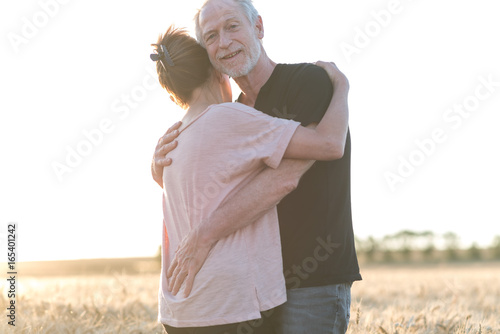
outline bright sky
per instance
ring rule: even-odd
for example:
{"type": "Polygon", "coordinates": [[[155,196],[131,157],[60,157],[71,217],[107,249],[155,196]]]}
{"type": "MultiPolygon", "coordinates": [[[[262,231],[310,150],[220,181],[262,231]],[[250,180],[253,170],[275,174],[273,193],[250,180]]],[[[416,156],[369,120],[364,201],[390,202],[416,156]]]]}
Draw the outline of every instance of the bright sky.
{"type": "MultiPolygon", "coordinates": [[[[150,176],[149,166],[157,140],[183,113],[157,84],[153,64],[149,59],[150,45],[172,23],[190,27],[199,1],[131,1],[25,0],[0,3],[1,40],[0,201],[0,234],[4,239],[8,222],[18,222],[18,257],[22,261],[110,257],[149,256],[155,254],[160,241],[162,219],[161,208],[161,191],[150,176]]],[[[405,229],[440,232],[455,231],[465,247],[472,243],[489,244],[500,231],[500,163],[498,145],[500,141],[500,55],[498,10],[492,0],[441,0],[273,1],[255,0],[255,5],[263,17],[265,28],[264,46],[275,62],[308,62],[333,59],[350,80],[350,125],[353,144],[352,159],[352,194],[355,234],[362,238],[372,235],[379,237],[405,229]]]]}

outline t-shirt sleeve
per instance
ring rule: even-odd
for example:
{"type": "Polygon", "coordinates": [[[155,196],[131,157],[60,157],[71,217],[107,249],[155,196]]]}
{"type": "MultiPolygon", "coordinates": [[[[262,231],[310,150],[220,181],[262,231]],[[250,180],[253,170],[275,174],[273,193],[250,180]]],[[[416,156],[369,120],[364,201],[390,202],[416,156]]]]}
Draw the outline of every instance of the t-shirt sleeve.
{"type": "Polygon", "coordinates": [[[268,166],[272,168],[278,167],[293,135],[300,123],[292,120],[281,119],[267,115],[255,109],[241,104],[238,103],[234,104],[226,104],[218,108],[216,113],[212,114],[218,118],[218,128],[224,132],[223,136],[242,159],[250,160],[260,160],[268,166]]]}
{"type": "Polygon", "coordinates": [[[294,92],[291,103],[288,103],[289,109],[287,112],[291,115],[293,119],[302,123],[302,125],[306,126],[312,123],[319,123],[323,117],[330,103],[333,93],[333,86],[329,77],[325,70],[315,65],[309,65],[302,70],[293,80],[294,92]]]}

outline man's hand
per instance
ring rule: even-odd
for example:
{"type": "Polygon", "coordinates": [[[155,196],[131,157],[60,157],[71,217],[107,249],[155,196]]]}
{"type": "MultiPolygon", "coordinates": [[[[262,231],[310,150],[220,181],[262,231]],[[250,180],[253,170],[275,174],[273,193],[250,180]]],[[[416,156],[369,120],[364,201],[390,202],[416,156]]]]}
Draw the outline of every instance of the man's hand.
{"type": "Polygon", "coordinates": [[[163,188],[163,168],[172,164],[172,159],[165,157],[168,153],[177,147],[177,141],[174,141],[179,134],[178,130],[182,123],[183,122],[177,122],[170,128],[168,130],[159,140],[155,150],[151,167],[152,175],[154,180],[163,188]]]}
{"type": "Polygon", "coordinates": [[[199,237],[201,233],[196,229],[192,229],[188,235],[184,238],[176,251],[175,256],[167,271],[167,277],[169,281],[168,289],[173,295],[177,294],[184,281],[186,285],[184,292],[184,297],[188,297],[192,289],[195,277],[203,265],[209,254],[212,247],[215,243],[208,242],[199,237]]]}
{"type": "Polygon", "coordinates": [[[331,80],[334,85],[334,89],[339,84],[344,84],[348,86],[348,80],[346,76],[339,70],[335,63],[331,62],[327,62],[319,61],[314,64],[324,69],[327,73],[331,80]]]}

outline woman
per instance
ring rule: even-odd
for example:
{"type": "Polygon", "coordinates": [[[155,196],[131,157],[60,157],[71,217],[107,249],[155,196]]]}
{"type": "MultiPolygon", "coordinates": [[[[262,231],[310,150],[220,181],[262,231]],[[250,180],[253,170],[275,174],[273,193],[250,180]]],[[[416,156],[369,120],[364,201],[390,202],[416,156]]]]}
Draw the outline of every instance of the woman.
{"type": "MultiPolygon", "coordinates": [[[[333,160],[340,154],[331,149],[330,139],[332,125],[337,121],[334,103],[330,105],[321,122],[314,128],[305,128],[293,121],[271,117],[245,105],[231,102],[232,95],[228,77],[214,70],[204,49],[184,31],[170,27],[166,33],[159,38],[153,60],[157,61],[157,69],[161,85],[170,93],[173,100],[187,111],[181,123],[178,148],[169,155],[175,162],[163,175],[164,190],[163,203],[164,223],[162,249],[162,271],[159,296],[159,320],[170,334],[181,333],[246,333],[250,327],[252,333],[272,333],[266,324],[257,325],[250,321],[261,317],[261,312],[272,309],[286,301],[277,213],[275,208],[251,225],[221,240],[215,245],[198,274],[189,297],[169,293],[166,272],[183,237],[188,234],[191,228],[208,216],[233,192],[237,191],[267,166],[277,168],[282,158],[322,160],[333,160]]],[[[325,68],[334,83],[347,81],[334,65],[324,64],[325,68]]]]}

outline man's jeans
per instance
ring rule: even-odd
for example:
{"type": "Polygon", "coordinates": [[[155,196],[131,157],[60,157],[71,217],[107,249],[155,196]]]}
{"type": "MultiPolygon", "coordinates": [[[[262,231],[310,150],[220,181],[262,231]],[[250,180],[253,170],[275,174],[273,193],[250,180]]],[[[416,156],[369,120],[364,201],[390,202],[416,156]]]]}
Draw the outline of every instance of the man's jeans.
{"type": "Polygon", "coordinates": [[[277,334],[343,334],[347,331],[350,315],[351,293],[352,282],[332,285],[325,286],[295,289],[287,290],[287,302],[273,310],[271,318],[277,329],[277,334]]]}

